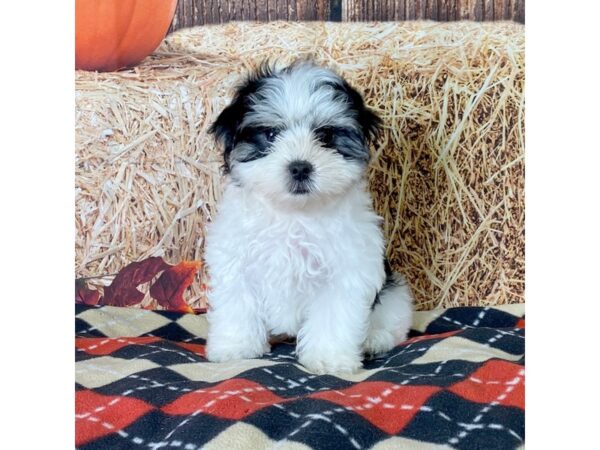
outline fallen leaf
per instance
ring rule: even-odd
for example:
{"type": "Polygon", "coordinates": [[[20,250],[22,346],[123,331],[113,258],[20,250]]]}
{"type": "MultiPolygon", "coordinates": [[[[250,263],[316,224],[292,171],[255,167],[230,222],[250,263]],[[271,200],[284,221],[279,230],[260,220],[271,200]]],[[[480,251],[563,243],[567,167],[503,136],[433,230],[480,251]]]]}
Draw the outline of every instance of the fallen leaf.
{"type": "Polygon", "coordinates": [[[75,302],[84,304],[89,305],[97,305],[100,299],[100,292],[97,290],[93,290],[88,287],[84,280],[80,279],[75,279],[75,302]]]}
{"type": "Polygon", "coordinates": [[[132,263],[123,268],[116,276],[110,285],[104,288],[104,298],[102,303],[105,305],[118,306],[130,306],[138,303],[142,301],[144,297],[144,293],[137,289],[139,285],[150,281],[160,272],[173,267],[168,264],[160,257],[151,257],[142,261],[132,263]]]}
{"type": "Polygon", "coordinates": [[[150,289],[150,294],[159,304],[167,309],[177,311],[189,313],[193,313],[193,309],[187,304],[183,298],[183,293],[193,281],[196,274],[203,264],[199,261],[183,261],[177,265],[167,268],[153,285],[150,289]]]}

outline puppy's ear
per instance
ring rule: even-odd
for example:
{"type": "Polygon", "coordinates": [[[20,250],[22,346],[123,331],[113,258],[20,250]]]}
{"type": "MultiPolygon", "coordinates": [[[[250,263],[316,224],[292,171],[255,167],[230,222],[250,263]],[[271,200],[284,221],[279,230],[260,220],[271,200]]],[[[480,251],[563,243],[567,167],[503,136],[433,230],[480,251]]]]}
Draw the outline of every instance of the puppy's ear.
{"type": "Polygon", "coordinates": [[[215,135],[216,141],[223,145],[224,167],[225,173],[229,173],[230,169],[229,158],[231,152],[235,144],[235,137],[237,130],[243,119],[245,112],[244,104],[245,102],[244,98],[240,96],[238,92],[230,105],[224,109],[209,129],[210,133],[215,135]]]}
{"type": "Polygon", "coordinates": [[[244,85],[238,89],[233,99],[232,103],[223,110],[209,129],[209,132],[215,135],[216,140],[223,146],[223,153],[224,163],[223,168],[225,173],[230,173],[230,156],[232,151],[235,146],[235,139],[239,128],[248,110],[249,99],[247,91],[249,91],[248,86],[244,85]]]}
{"type": "Polygon", "coordinates": [[[372,143],[377,137],[381,130],[382,121],[380,117],[366,106],[362,97],[358,92],[345,81],[342,82],[341,90],[346,97],[352,108],[357,113],[357,119],[362,129],[367,144],[372,143]]]}
{"type": "Polygon", "coordinates": [[[231,104],[224,109],[209,129],[210,133],[215,135],[217,141],[223,145],[224,149],[224,169],[225,173],[230,173],[230,155],[236,143],[236,138],[240,126],[251,105],[251,96],[256,93],[264,82],[266,78],[272,76],[273,74],[270,64],[266,62],[261,65],[257,71],[249,76],[243,84],[238,87],[231,104]]]}

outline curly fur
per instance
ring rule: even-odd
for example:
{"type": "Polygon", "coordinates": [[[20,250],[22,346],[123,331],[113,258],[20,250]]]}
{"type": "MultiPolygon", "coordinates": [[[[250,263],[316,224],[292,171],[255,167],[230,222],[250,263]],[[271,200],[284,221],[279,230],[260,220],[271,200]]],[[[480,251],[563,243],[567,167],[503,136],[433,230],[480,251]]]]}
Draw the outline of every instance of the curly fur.
{"type": "Polygon", "coordinates": [[[369,157],[369,142],[376,137],[380,119],[365,106],[360,95],[333,71],[302,61],[282,69],[264,67],[240,86],[231,104],[219,116],[212,129],[224,149],[224,167],[229,179],[217,217],[209,226],[205,256],[211,278],[207,357],[212,361],[259,357],[269,350],[269,335],[285,334],[297,337],[297,353],[300,363],[310,370],[319,373],[351,372],[360,368],[364,353],[383,353],[406,338],[412,315],[412,296],[407,285],[399,275],[386,273],[384,266],[384,242],[379,218],[373,210],[365,179],[365,172],[369,157]]]}

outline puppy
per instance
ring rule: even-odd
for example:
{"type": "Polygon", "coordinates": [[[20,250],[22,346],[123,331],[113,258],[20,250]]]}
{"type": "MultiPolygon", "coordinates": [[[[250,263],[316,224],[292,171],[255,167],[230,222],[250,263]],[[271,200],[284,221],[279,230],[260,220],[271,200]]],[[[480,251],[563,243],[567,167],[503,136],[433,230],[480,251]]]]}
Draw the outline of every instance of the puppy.
{"type": "Polygon", "coordinates": [[[374,213],[365,178],[369,156],[369,144],[376,135],[381,120],[366,107],[360,95],[336,73],[305,60],[279,70],[264,65],[240,86],[232,102],[218,117],[210,129],[224,149],[224,168],[229,177],[217,216],[209,226],[205,254],[211,281],[209,297],[207,356],[210,361],[220,362],[235,359],[259,357],[269,351],[269,335],[297,336],[297,355],[300,363],[314,373],[353,372],[360,368],[363,355],[385,352],[406,338],[412,319],[412,296],[402,276],[385,269],[384,240],[380,226],[381,218],[374,213]]]}

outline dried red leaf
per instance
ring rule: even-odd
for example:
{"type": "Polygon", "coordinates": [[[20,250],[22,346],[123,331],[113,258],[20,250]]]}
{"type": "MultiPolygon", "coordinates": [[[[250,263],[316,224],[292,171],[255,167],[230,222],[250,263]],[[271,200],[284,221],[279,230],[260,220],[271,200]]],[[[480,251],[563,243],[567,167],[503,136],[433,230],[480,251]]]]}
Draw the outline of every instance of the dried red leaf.
{"type": "Polygon", "coordinates": [[[144,297],[144,293],[137,289],[139,285],[150,281],[160,272],[173,267],[159,257],[151,257],[141,261],[132,263],[123,268],[116,276],[111,285],[104,288],[104,297],[103,304],[114,306],[130,306],[138,303],[142,301],[144,297]]]}
{"type": "Polygon", "coordinates": [[[100,299],[100,292],[97,290],[93,290],[88,287],[84,280],[80,279],[75,279],[75,302],[84,304],[89,305],[97,305],[100,299]]]}
{"type": "Polygon", "coordinates": [[[193,281],[196,274],[203,264],[199,261],[184,261],[179,264],[168,268],[163,273],[150,289],[150,295],[162,306],[168,309],[188,313],[193,313],[193,309],[187,304],[183,298],[183,293],[193,281]]]}

